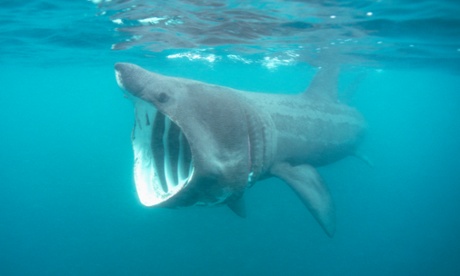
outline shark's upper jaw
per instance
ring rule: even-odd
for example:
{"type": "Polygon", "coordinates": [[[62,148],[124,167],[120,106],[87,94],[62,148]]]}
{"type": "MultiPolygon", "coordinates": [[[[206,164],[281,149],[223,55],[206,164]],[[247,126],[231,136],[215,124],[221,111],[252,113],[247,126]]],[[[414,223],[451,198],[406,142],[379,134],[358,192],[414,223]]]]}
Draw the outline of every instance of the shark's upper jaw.
{"type": "Polygon", "coordinates": [[[193,177],[194,173],[193,159],[189,144],[186,137],[179,126],[167,116],[158,111],[153,105],[138,98],[134,98],[135,110],[135,124],[132,133],[132,143],[134,154],[134,176],[137,193],[142,204],[146,206],[152,206],[160,204],[166,201],[178,193],[189,184],[193,177]]]}

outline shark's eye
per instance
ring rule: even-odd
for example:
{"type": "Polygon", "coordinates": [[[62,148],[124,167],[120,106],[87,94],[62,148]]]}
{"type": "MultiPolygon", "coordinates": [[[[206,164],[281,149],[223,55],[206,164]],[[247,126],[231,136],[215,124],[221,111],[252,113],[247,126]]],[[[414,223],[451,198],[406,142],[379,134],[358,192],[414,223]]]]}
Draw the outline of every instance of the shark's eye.
{"type": "Polygon", "coordinates": [[[168,101],[169,100],[169,96],[166,93],[162,92],[157,95],[157,99],[160,103],[164,103],[168,101]]]}

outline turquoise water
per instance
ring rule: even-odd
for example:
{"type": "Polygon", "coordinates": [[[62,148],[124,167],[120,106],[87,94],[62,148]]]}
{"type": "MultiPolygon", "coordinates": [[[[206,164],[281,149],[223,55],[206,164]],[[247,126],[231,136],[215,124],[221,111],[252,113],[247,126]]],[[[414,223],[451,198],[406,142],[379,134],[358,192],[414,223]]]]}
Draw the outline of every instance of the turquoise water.
{"type": "MultiPolygon", "coordinates": [[[[232,1],[210,10],[208,6],[223,1],[160,1],[162,23],[139,24],[138,19],[156,10],[132,8],[134,2],[97,4],[83,1],[61,1],[57,4],[50,1],[3,1],[0,10],[0,79],[2,86],[0,93],[0,275],[460,275],[459,159],[460,117],[459,72],[460,46],[458,4],[454,1],[381,1],[356,4],[347,1],[319,2],[311,6],[299,1],[261,1],[260,7],[232,1]],[[194,207],[175,210],[144,207],[139,203],[133,181],[130,133],[133,123],[133,109],[116,84],[112,65],[118,61],[133,62],[166,75],[186,77],[246,90],[274,93],[298,93],[306,89],[318,65],[332,60],[343,65],[339,88],[341,98],[360,110],[369,124],[367,138],[360,149],[373,163],[372,167],[353,157],[319,169],[332,194],[337,211],[337,233],[332,239],[327,237],[292,191],[280,180],[270,179],[258,183],[245,193],[248,217],[242,220],[225,207],[204,208],[194,207]],[[218,23],[217,40],[202,39],[205,34],[191,32],[183,26],[212,27],[208,21],[190,17],[196,10],[210,18],[220,18],[239,8],[253,13],[250,19],[240,19],[247,23],[236,35],[218,23]],[[156,40],[150,32],[173,33],[172,38],[156,40]],[[252,24],[280,23],[257,29],[252,24]],[[121,19],[127,31],[123,32],[115,19],[121,19]],[[172,18],[183,22],[175,24],[165,24],[172,18]],[[301,9],[315,10],[307,17],[301,9]],[[327,20],[341,18],[340,22],[332,24],[327,20]],[[175,37],[184,38],[192,44],[185,44],[175,37]],[[270,15],[256,20],[255,14],[270,15]],[[278,25],[277,33],[266,32],[278,25]],[[148,38],[133,41],[133,36],[148,38]],[[124,13],[137,11],[134,16],[124,13]]],[[[228,18],[221,22],[239,22],[228,18]]]]}

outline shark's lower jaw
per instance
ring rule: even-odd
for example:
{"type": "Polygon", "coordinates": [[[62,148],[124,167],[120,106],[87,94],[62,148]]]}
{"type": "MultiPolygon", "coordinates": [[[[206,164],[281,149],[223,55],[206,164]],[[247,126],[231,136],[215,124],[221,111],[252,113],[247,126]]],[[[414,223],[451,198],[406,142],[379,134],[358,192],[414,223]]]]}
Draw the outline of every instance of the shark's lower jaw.
{"type": "Polygon", "coordinates": [[[153,206],[164,202],[179,192],[189,184],[193,177],[194,173],[193,159],[189,144],[184,134],[178,125],[167,116],[158,111],[153,105],[137,98],[134,100],[135,108],[135,123],[132,134],[132,143],[134,154],[134,177],[137,193],[142,204],[146,206],[153,206]]]}

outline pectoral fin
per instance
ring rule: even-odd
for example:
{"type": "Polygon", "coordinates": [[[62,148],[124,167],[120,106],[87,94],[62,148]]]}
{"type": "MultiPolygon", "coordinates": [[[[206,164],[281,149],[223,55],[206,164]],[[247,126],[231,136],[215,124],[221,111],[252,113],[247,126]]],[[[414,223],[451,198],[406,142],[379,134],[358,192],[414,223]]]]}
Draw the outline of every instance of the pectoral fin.
{"type": "Polygon", "coordinates": [[[328,236],[332,237],[335,232],[335,212],[331,197],[327,188],[323,183],[319,174],[313,166],[306,165],[292,166],[287,163],[281,163],[272,167],[271,174],[285,181],[297,194],[304,204],[309,210],[327,234],[328,236]]]}
{"type": "Polygon", "coordinates": [[[246,211],[245,202],[243,197],[238,198],[240,199],[229,201],[227,204],[230,209],[236,214],[241,217],[244,218],[246,217],[246,211]]]}

